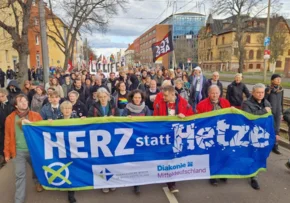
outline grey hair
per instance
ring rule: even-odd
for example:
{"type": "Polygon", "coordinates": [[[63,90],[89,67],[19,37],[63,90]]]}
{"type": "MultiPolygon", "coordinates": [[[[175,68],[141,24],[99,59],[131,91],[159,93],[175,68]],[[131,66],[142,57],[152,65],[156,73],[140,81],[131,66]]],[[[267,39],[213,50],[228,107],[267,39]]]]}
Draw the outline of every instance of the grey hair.
{"type": "Polygon", "coordinates": [[[243,77],[242,73],[237,73],[236,72],[235,77],[239,77],[238,76],[242,78],[243,77]]]}
{"type": "Polygon", "coordinates": [[[257,89],[261,88],[265,90],[265,88],[266,88],[264,84],[260,83],[258,83],[254,85],[252,89],[253,92],[257,89]]]}
{"type": "Polygon", "coordinates": [[[211,85],[208,89],[208,93],[210,93],[211,89],[216,88],[217,88],[220,94],[221,94],[220,88],[216,85],[211,85]]]}
{"type": "Polygon", "coordinates": [[[4,88],[0,88],[0,93],[1,93],[7,96],[8,95],[8,91],[4,88]]]}
{"type": "Polygon", "coordinates": [[[70,91],[68,94],[69,97],[70,95],[71,94],[75,94],[78,99],[79,97],[79,93],[77,91],[73,90],[74,91],[70,91]]]}
{"type": "Polygon", "coordinates": [[[104,93],[110,98],[110,94],[107,90],[106,88],[102,87],[98,89],[96,95],[97,93],[97,96],[98,98],[99,94],[104,93]]]}
{"type": "Polygon", "coordinates": [[[170,85],[171,86],[172,85],[171,80],[164,80],[161,86],[164,87],[170,85]]]}
{"type": "Polygon", "coordinates": [[[183,85],[184,83],[184,81],[180,78],[179,78],[174,81],[175,87],[178,83],[183,85]]]}

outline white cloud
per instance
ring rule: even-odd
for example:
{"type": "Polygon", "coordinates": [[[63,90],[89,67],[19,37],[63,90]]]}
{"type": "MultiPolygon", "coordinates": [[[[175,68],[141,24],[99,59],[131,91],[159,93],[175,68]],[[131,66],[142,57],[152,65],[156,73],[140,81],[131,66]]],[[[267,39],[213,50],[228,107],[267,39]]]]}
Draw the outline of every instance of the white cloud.
{"type": "MultiPolygon", "coordinates": [[[[148,29],[160,22],[172,13],[173,9],[172,4],[167,9],[167,0],[129,0],[129,4],[127,6],[127,13],[121,12],[120,11],[119,15],[111,19],[110,25],[108,30],[105,34],[99,33],[94,33],[90,35],[84,35],[83,39],[87,36],[89,44],[99,53],[103,51],[105,55],[110,55],[110,51],[114,51],[123,48],[127,48],[129,43],[132,43],[134,40],[148,29]],[[162,16],[160,14],[163,12],[162,16]]],[[[211,6],[210,1],[212,0],[207,0],[199,1],[199,5],[196,1],[187,0],[178,2],[177,7],[178,12],[197,12],[208,15],[211,6]]],[[[286,17],[285,14],[290,13],[290,0],[279,0],[283,4],[282,8],[280,12],[286,17]]],[[[263,1],[267,3],[267,0],[263,1]]]]}

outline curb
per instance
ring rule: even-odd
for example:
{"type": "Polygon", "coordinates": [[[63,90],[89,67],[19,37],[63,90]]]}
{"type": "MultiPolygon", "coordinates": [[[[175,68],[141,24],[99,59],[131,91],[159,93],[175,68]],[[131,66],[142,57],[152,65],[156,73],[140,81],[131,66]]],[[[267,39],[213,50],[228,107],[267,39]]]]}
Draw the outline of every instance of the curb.
{"type": "Polygon", "coordinates": [[[285,148],[289,150],[290,150],[290,145],[289,141],[285,139],[280,137],[280,140],[278,142],[280,146],[285,148]]]}

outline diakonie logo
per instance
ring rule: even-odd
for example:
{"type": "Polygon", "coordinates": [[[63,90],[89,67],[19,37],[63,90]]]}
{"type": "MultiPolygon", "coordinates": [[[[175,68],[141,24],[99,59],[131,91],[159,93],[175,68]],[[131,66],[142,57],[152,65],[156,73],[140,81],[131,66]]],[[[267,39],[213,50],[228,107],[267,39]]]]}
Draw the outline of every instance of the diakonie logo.
{"type": "MultiPolygon", "coordinates": [[[[179,163],[181,164],[169,165],[158,165],[157,167],[157,171],[168,171],[180,169],[188,167],[187,166],[187,164],[185,163],[179,163]]],[[[194,164],[190,165],[193,166],[193,165],[194,164]]]]}

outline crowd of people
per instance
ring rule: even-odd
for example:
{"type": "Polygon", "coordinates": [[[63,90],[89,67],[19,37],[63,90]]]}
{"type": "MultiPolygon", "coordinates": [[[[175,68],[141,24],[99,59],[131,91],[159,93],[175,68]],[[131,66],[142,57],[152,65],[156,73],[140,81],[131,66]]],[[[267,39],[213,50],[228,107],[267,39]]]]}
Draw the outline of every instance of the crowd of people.
{"type": "MultiPolygon", "coordinates": [[[[124,69],[120,69],[118,73],[111,72],[108,77],[100,70],[95,74],[90,74],[88,70],[76,71],[70,73],[60,70],[52,73],[47,84],[42,84],[37,77],[30,80],[25,81],[22,87],[10,77],[6,88],[0,88],[0,162],[3,167],[12,157],[15,165],[16,184],[15,203],[24,203],[26,182],[25,177],[25,163],[31,164],[29,152],[21,126],[23,122],[32,122],[42,120],[50,120],[93,117],[118,116],[177,116],[181,118],[188,116],[231,107],[237,108],[256,115],[262,115],[272,111],[274,117],[275,131],[278,141],[281,118],[283,110],[283,89],[281,85],[281,76],[277,74],[272,75],[270,85],[266,87],[262,84],[255,84],[251,93],[242,81],[242,74],[237,73],[233,78],[233,82],[227,87],[227,93],[223,95],[223,85],[219,78],[219,72],[213,72],[211,78],[207,79],[198,65],[190,74],[178,67],[175,71],[159,67],[151,68],[145,67],[124,69]]],[[[257,177],[252,177],[250,181],[251,187],[256,190],[260,189],[257,177]]],[[[167,183],[169,190],[173,193],[178,192],[175,182],[167,183]]],[[[68,199],[70,203],[76,202],[74,192],[68,192],[68,199]]],[[[37,191],[43,191],[42,187],[38,182],[36,176],[33,176],[37,191]]],[[[280,154],[277,141],[272,152],[280,154]]],[[[219,179],[211,179],[209,184],[218,185],[219,179]]],[[[140,194],[140,187],[135,185],[134,190],[136,194],[140,194]]],[[[115,188],[107,189],[101,190],[105,193],[115,190],[115,188]]],[[[220,180],[226,182],[226,178],[220,180]]]]}

